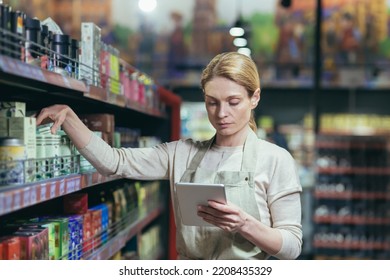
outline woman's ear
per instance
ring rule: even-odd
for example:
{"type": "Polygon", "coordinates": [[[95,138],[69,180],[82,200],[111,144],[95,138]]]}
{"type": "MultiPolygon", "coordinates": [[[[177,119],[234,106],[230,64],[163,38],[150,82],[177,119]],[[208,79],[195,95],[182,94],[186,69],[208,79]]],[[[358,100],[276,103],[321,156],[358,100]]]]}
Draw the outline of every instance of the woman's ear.
{"type": "Polygon", "coordinates": [[[256,90],[251,98],[251,101],[252,109],[256,108],[260,100],[260,88],[256,89],[256,90]]]}

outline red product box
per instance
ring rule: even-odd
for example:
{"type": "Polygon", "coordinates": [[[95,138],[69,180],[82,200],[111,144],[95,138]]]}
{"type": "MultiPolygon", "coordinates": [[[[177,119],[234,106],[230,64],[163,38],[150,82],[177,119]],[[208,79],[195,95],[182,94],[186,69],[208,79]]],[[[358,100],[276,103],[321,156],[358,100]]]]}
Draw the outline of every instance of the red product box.
{"type": "Polygon", "coordinates": [[[64,197],[63,203],[64,213],[67,214],[83,214],[87,213],[88,209],[88,194],[86,193],[73,193],[75,194],[70,194],[64,197]]]}
{"type": "Polygon", "coordinates": [[[83,250],[83,255],[88,255],[92,250],[92,219],[91,212],[86,212],[88,213],[83,214],[83,234],[82,238],[83,250]]]}
{"type": "Polygon", "coordinates": [[[89,211],[91,214],[91,223],[92,237],[93,235],[92,242],[92,248],[94,249],[100,246],[101,246],[102,240],[101,241],[102,223],[102,211],[101,209],[97,209],[93,208],[95,209],[89,209],[89,211]]]}
{"type": "Polygon", "coordinates": [[[114,115],[108,114],[87,114],[85,115],[81,115],[80,117],[81,119],[87,127],[93,131],[98,131],[110,133],[114,131],[115,125],[115,120],[114,115]]]}
{"type": "Polygon", "coordinates": [[[20,243],[20,259],[25,260],[49,260],[48,232],[48,228],[41,228],[39,229],[23,229],[16,232],[15,235],[19,237],[20,243]]]}
{"type": "Polygon", "coordinates": [[[3,251],[1,257],[5,260],[19,260],[20,258],[20,241],[18,237],[14,237],[6,236],[8,237],[3,237],[0,239],[0,243],[3,251]]]}

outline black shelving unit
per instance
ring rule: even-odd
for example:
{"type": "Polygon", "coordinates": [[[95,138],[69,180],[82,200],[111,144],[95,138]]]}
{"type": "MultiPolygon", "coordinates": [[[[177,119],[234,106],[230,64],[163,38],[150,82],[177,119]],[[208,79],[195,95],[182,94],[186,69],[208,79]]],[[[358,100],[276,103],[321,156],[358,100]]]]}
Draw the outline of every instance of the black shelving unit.
{"type": "Polygon", "coordinates": [[[314,235],[313,244],[315,259],[388,259],[390,255],[390,218],[388,210],[390,199],[389,191],[390,171],[389,152],[388,148],[389,138],[384,136],[318,135],[316,143],[317,160],[316,158],[317,180],[314,195],[315,200],[314,221],[314,235]]]}
{"type": "MultiPolygon", "coordinates": [[[[134,128],[141,131],[141,135],[148,136],[158,136],[163,141],[172,140],[172,130],[178,131],[178,120],[172,120],[172,111],[177,111],[181,104],[177,102],[169,102],[170,98],[176,100],[174,94],[162,88],[162,98],[166,104],[166,110],[162,111],[154,110],[129,101],[122,96],[113,94],[101,88],[88,85],[81,81],[34,66],[6,56],[0,55],[0,101],[15,101],[26,102],[26,112],[38,112],[41,108],[54,104],[67,104],[73,108],[77,114],[100,113],[106,113],[115,115],[115,126],[134,128]]],[[[122,182],[115,179],[105,177],[92,170],[85,173],[77,173],[20,185],[6,186],[0,186],[0,220],[5,221],[15,218],[27,217],[36,211],[48,215],[61,204],[61,200],[68,195],[80,192],[97,193],[108,184],[122,182]]],[[[123,219],[120,227],[111,232],[107,241],[95,247],[93,251],[86,254],[81,258],[90,259],[108,259],[125,247],[127,242],[135,240],[141,236],[143,231],[153,223],[160,223],[165,231],[162,235],[164,241],[158,251],[158,255],[151,256],[151,258],[167,258],[169,249],[168,245],[169,225],[168,197],[169,187],[167,183],[162,181],[160,185],[162,190],[157,200],[149,201],[123,219]]]]}

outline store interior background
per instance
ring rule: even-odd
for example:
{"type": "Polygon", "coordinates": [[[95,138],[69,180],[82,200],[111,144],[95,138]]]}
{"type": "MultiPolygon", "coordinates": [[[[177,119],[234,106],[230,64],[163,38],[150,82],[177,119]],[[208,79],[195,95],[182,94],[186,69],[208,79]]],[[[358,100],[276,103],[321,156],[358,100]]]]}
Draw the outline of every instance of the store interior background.
{"type": "Polygon", "coordinates": [[[287,140],[288,148],[296,160],[303,188],[302,196],[304,243],[301,259],[323,258],[348,259],[390,259],[390,253],[390,198],[388,137],[390,133],[390,1],[382,0],[215,0],[190,0],[182,1],[156,0],[155,10],[145,12],[140,9],[140,1],[108,0],[95,1],[65,0],[10,0],[5,2],[43,20],[49,16],[68,34],[75,38],[80,37],[80,22],[93,22],[102,28],[103,41],[118,48],[123,59],[154,78],[157,82],[181,97],[181,136],[205,139],[213,134],[204,110],[199,82],[201,71],[212,56],[225,51],[247,51],[259,67],[261,82],[261,101],[255,113],[259,129],[259,137],[273,141],[273,131],[276,126],[287,140]],[[382,141],[386,142],[379,151],[380,157],[385,157],[379,172],[367,162],[371,158],[370,141],[382,141]],[[235,46],[230,29],[236,26],[244,27],[247,50],[235,46]],[[349,161],[349,167],[354,167],[351,159],[357,151],[362,155],[360,169],[336,169],[341,166],[340,153],[349,161]],[[368,185],[357,188],[357,180],[363,180],[368,185]]]}

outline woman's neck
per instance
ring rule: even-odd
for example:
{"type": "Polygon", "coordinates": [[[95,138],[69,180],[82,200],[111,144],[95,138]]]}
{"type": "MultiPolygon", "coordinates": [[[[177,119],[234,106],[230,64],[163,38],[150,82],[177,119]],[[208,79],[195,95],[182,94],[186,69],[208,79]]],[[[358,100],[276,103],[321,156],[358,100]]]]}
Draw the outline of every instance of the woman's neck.
{"type": "Polygon", "coordinates": [[[229,147],[240,146],[244,145],[246,139],[250,129],[249,127],[246,129],[244,129],[240,131],[235,134],[229,135],[218,134],[218,132],[217,131],[215,144],[219,146],[224,146],[229,147]]]}

